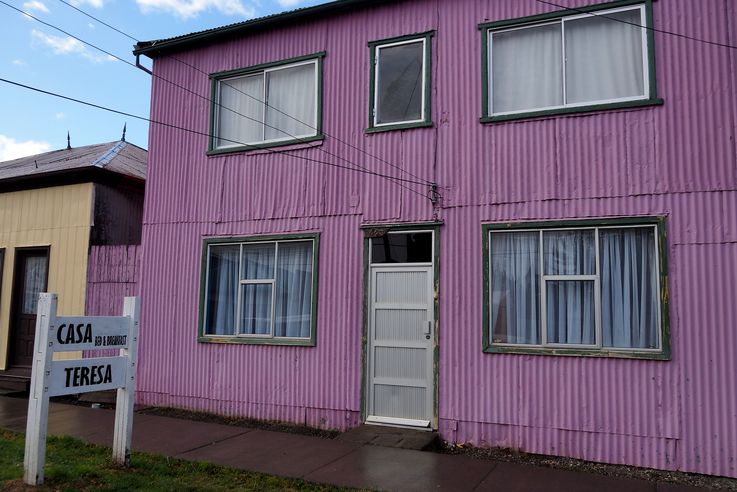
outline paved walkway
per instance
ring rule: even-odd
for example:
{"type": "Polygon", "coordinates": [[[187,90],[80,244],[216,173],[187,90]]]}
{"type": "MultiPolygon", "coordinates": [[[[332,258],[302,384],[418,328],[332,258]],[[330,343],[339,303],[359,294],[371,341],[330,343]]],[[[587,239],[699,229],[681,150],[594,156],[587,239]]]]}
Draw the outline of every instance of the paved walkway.
{"type": "MultiPolygon", "coordinates": [[[[461,491],[495,491],[604,492],[609,491],[646,492],[694,492],[701,489],[524,465],[475,459],[470,457],[372,446],[293,434],[176,419],[136,413],[134,419],[133,448],[137,451],[160,454],[181,459],[210,462],[236,468],[336,485],[383,490],[416,491],[444,490],[461,491]]],[[[107,446],[112,446],[114,411],[51,403],[49,418],[49,434],[74,436],[85,441],[107,446]]],[[[27,400],[0,396],[0,427],[19,432],[25,432],[27,400]]]]}

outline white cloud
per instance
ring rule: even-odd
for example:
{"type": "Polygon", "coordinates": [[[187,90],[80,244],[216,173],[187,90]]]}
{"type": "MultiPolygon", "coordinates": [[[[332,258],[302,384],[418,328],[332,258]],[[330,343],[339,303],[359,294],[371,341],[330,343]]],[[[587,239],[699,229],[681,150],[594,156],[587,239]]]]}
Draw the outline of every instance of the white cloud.
{"type": "Polygon", "coordinates": [[[55,118],[58,120],[60,120],[64,119],[66,115],[62,112],[59,112],[55,114],[55,118]]]}
{"type": "Polygon", "coordinates": [[[57,36],[49,35],[34,29],[31,32],[34,41],[44,45],[51,49],[52,53],[59,55],[65,55],[76,54],[96,63],[107,61],[113,61],[116,59],[109,55],[93,53],[90,52],[83,43],[69,36],[57,36]]]}
{"type": "Polygon", "coordinates": [[[93,29],[95,29],[96,26],[94,24],[90,23],[86,24],[88,25],[88,28],[93,29]]]}
{"type": "Polygon", "coordinates": [[[47,8],[45,4],[38,0],[30,0],[23,3],[23,9],[27,11],[36,11],[45,13],[49,13],[49,9],[47,8]]]}
{"type": "Polygon", "coordinates": [[[50,148],[50,144],[46,142],[29,140],[24,142],[19,142],[14,139],[0,134],[0,162],[41,153],[48,151],[50,148]]]}
{"type": "Polygon", "coordinates": [[[104,5],[104,0],[70,0],[70,3],[78,7],[86,4],[98,9],[102,8],[104,5]]]}
{"type": "Polygon", "coordinates": [[[293,7],[301,3],[303,3],[303,0],[278,0],[279,5],[283,6],[284,7],[293,7]]]}
{"type": "Polygon", "coordinates": [[[19,59],[15,59],[11,61],[13,65],[23,67],[21,66],[25,66],[28,64],[23,60],[19,59]]]}
{"type": "Polygon", "coordinates": [[[159,11],[172,13],[183,19],[195,17],[201,12],[208,10],[215,10],[226,15],[250,17],[255,16],[255,11],[251,6],[247,6],[240,0],[135,0],[143,13],[147,13],[155,11],[159,11]]]}

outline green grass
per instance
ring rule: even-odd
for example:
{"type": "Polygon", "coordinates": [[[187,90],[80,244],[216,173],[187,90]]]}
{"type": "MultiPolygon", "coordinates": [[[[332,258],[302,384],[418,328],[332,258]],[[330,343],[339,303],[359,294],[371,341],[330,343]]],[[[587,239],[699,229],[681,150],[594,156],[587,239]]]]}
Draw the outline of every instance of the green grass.
{"type": "Polygon", "coordinates": [[[111,449],[86,443],[69,437],[48,437],[44,486],[37,488],[23,486],[24,435],[0,429],[0,490],[7,491],[36,490],[72,491],[111,490],[144,490],[148,491],[167,490],[210,491],[231,490],[266,491],[336,491],[345,489],[311,483],[297,479],[290,479],[232,469],[220,466],[139,453],[133,453],[130,467],[124,468],[113,465],[111,458],[111,449]]]}

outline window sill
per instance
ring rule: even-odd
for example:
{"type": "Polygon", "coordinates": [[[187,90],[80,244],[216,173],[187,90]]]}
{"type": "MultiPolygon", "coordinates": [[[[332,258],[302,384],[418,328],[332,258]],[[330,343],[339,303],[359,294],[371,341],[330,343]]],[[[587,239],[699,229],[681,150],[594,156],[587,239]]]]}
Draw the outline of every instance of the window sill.
{"type": "Polygon", "coordinates": [[[665,102],[660,98],[648,99],[616,103],[600,104],[595,104],[584,106],[546,110],[536,111],[495,116],[484,116],[480,118],[480,123],[495,123],[522,120],[555,116],[568,115],[572,115],[620,109],[627,109],[656,106],[662,105],[665,102]]]}
{"type": "Polygon", "coordinates": [[[434,126],[430,120],[425,122],[401,123],[388,125],[376,127],[370,127],[364,130],[366,134],[380,133],[388,131],[403,130],[418,128],[426,128],[434,126]]]}
{"type": "Polygon", "coordinates": [[[285,151],[294,150],[307,149],[321,145],[324,138],[324,134],[297,139],[274,142],[248,145],[218,149],[212,149],[207,151],[207,156],[211,157],[236,153],[252,153],[256,154],[263,153],[270,153],[268,149],[279,147],[290,147],[285,149],[280,149],[281,152],[285,151]]]}
{"type": "Polygon", "coordinates": [[[200,336],[197,341],[201,343],[222,344],[249,345],[269,345],[292,346],[297,346],[314,347],[316,344],[314,339],[289,339],[267,338],[226,337],[208,336],[200,336]]]}
{"type": "Polygon", "coordinates": [[[484,348],[483,353],[510,354],[552,356],[571,356],[584,357],[607,358],[656,360],[668,361],[672,359],[669,351],[651,352],[644,352],[621,350],[606,350],[567,348],[527,348],[519,346],[506,346],[492,345],[484,348]]]}

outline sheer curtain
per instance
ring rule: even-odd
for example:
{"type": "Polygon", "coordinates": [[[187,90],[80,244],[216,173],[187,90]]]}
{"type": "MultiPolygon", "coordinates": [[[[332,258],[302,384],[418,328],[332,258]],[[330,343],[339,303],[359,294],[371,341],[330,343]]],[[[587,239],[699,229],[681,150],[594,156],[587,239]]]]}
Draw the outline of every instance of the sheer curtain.
{"type": "Polygon", "coordinates": [[[281,138],[301,137],[315,134],[316,118],[316,63],[311,63],[288,68],[271,71],[266,73],[267,92],[266,125],[264,131],[266,140],[281,138]]]}
{"type": "Polygon", "coordinates": [[[491,334],[493,343],[539,344],[539,298],[540,294],[539,275],[539,232],[501,232],[491,234],[490,246],[491,262],[491,334]]]}
{"type": "Polygon", "coordinates": [[[220,106],[217,107],[218,122],[217,133],[220,138],[217,142],[217,148],[237,146],[241,143],[248,143],[259,142],[263,140],[264,106],[262,102],[264,97],[263,92],[263,74],[222,80],[219,85],[219,100],[220,106]]]}
{"type": "Polygon", "coordinates": [[[597,101],[644,95],[643,59],[642,46],[642,28],[626,23],[642,24],[640,9],[620,12],[608,13],[564,22],[566,55],[566,97],[568,103],[580,103],[590,101],[597,101]]]}
{"type": "Polygon", "coordinates": [[[274,337],[310,337],[312,298],[312,242],[287,242],[279,244],[278,261],[276,279],[276,299],[274,337]]]}
{"type": "Polygon", "coordinates": [[[226,246],[209,246],[207,290],[207,301],[205,333],[212,335],[233,335],[235,328],[235,301],[238,284],[240,245],[228,245],[226,246]]]}
{"type": "Polygon", "coordinates": [[[623,348],[658,348],[658,311],[657,282],[658,268],[656,262],[654,228],[630,228],[626,229],[600,229],[600,254],[601,270],[603,346],[623,348]]]}
{"type": "Polygon", "coordinates": [[[240,329],[242,334],[253,334],[266,335],[271,334],[272,294],[273,285],[271,281],[274,277],[275,251],[275,244],[265,244],[243,245],[242,280],[266,280],[270,282],[241,284],[241,325],[240,329]]]}
{"type": "MultiPolygon", "coordinates": [[[[546,309],[547,343],[578,344],[596,344],[594,288],[594,280],[546,280],[546,309]]],[[[579,231],[552,231],[543,233],[544,268],[546,275],[595,275],[595,247],[593,230],[581,230],[579,231]]]]}
{"type": "Polygon", "coordinates": [[[39,294],[45,289],[48,262],[46,256],[28,256],[25,260],[25,269],[24,290],[22,308],[22,314],[36,314],[39,294]]]}
{"type": "Polygon", "coordinates": [[[496,113],[563,105],[561,35],[561,24],[552,24],[494,33],[490,36],[491,48],[491,89],[492,113],[496,113]]]}

